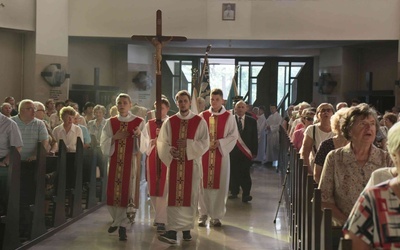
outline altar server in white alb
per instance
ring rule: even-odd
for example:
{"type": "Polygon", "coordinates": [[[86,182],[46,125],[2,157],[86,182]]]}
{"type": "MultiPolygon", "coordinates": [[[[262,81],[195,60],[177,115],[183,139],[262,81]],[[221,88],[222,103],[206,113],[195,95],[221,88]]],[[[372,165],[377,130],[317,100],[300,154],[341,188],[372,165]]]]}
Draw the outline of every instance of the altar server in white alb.
{"type": "Polygon", "coordinates": [[[202,185],[200,189],[199,204],[199,216],[198,225],[202,227],[206,227],[208,215],[211,217],[209,226],[222,227],[221,220],[226,212],[226,203],[228,196],[229,188],[230,166],[230,158],[229,154],[236,144],[238,137],[238,131],[235,119],[232,113],[226,110],[223,105],[223,93],[221,89],[216,88],[211,91],[210,100],[210,108],[200,114],[208,124],[210,136],[210,149],[202,156],[203,174],[202,185]]]}
{"type": "Polygon", "coordinates": [[[194,223],[197,210],[198,200],[198,196],[202,170],[201,165],[201,156],[209,149],[209,136],[206,122],[199,116],[193,113],[190,109],[191,99],[190,95],[187,91],[183,90],[176,93],[175,100],[179,109],[178,113],[168,118],[162,125],[157,141],[157,148],[161,161],[168,167],[168,176],[167,180],[168,194],[167,219],[167,232],[159,236],[159,240],[172,244],[177,243],[177,231],[183,231],[183,241],[190,241],[192,238],[190,232],[194,227],[194,223]]]}
{"type": "Polygon", "coordinates": [[[116,103],[118,110],[118,115],[108,119],[103,129],[100,141],[101,149],[104,155],[110,157],[107,188],[107,206],[113,221],[112,225],[109,227],[108,232],[111,233],[119,229],[119,240],[123,241],[127,240],[126,227],[128,225],[127,208],[130,201],[134,201],[138,207],[139,196],[135,197],[136,189],[140,176],[137,176],[137,167],[140,167],[140,163],[137,158],[139,155],[138,141],[145,124],[142,118],[133,115],[130,111],[132,104],[130,96],[122,93],[116,99],[116,103]]]}
{"type": "Polygon", "coordinates": [[[271,106],[270,104],[270,111],[271,113],[266,122],[267,126],[266,128],[267,132],[267,139],[266,160],[268,162],[272,162],[273,166],[277,166],[277,163],[279,155],[279,129],[280,125],[282,122],[282,118],[278,112],[277,113],[277,109],[276,105],[272,104],[271,106]]]}
{"type": "MultiPolygon", "coordinates": [[[[167,188],[165,187],[167,175],[167,169],[166,164],[162,163],[158,155],[156,144],[157,139],[161,126],[159,127],[155,118],[150,120],[146,123],[145,128],[142,132],[140,147],[141,152],[146,154],[146,179],[151,203],[155,211],[154,225],[157,226],[157,232],[165,232],[165,225],[167,221],[167,214],[166,210],[167,206],[167,188]]],[[[168,99],[162,97],[161,102],[161,122],[164,122],[168,117],[167,113],[168,113],[170,106],[168,99]]],[[[156,103],[154,105],[156,108],[156,103]]]]}

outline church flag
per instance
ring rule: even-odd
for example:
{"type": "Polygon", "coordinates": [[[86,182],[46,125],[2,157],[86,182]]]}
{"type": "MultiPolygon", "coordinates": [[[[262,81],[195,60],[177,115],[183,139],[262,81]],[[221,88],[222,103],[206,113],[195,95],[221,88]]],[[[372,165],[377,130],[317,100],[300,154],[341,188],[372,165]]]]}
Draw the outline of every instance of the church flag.
{"type": "Polygon", "coordinates": [[[206,49],[206,51],[204,61],[200,78],[200,83],[199,96],[203,98],[204,99],[206,104],[206,108],[208,108],[210,103],[210,94],[211,90],[210,85],[209,69],[208,54],[209,50],[210,52],[211,46],[212,45],[208,45],[206,49]]]}
{"type": "Polygon", "coordinates": [[[199,112],[198,103],[197,104],[198,93],[197,89],[198,85],[198,69],[196,68],[192,68],[192,91],[191,98],[192,96],[191,105],[191,111],[196,114],[200,113],[199,112]]]}
{"type": "Polygon", "coordinates": [[[237,71],[238,71],[239,66],[236,66],[235,71],[235,73],[232,78],[232,82],[229,94],[227,100],[226,104],[225,102],[225,107],[227,110],[232,109],[234,108],[233,103],[235,101],[235,97],[238,97],[239,95],[239,93],[237,88],[237,84],[235,79],[237,71]]]}
{"type": "Polygon", "coordinates": [[[191,111],[196,114],[199,114],[198,109],[197,102],[198,92],[197,94],[197,90],[194,86],[192,93],[191,107],[191,111]]]}

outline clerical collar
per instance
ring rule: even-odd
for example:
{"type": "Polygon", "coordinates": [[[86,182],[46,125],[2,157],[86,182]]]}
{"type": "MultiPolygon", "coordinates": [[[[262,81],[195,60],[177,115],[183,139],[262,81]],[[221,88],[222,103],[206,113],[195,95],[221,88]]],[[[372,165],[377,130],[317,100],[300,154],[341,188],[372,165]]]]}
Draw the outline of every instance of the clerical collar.
{"type": "Polygon", "coordinates": [[[221,108],[216,112],[214,111],[212,107],[211,108],[212,112],[216,113],[220,113],[223,107],[222,105],[221,108]]]}

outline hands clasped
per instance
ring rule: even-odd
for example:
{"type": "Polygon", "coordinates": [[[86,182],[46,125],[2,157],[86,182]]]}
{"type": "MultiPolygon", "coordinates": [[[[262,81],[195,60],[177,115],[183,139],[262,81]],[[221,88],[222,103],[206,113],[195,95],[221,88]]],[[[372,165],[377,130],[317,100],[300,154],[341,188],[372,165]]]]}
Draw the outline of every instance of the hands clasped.
{"type": "Polygon", "coordinates": [[[180,154],[178,149],[174,147],[171,147],[170,152],[171,156],[172,154],[173,159],[179,159],[180,154]]]}

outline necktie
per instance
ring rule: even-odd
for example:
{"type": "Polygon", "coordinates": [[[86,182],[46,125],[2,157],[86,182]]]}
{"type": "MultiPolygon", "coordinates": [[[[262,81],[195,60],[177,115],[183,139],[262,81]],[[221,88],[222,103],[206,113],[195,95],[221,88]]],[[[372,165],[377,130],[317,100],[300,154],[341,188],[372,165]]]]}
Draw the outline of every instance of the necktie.
{"type": "Polygon", "coordinates": [[[238,129],[241,134],[243,130],[242,118],[240,117],[238,117],[238,129]]]}

